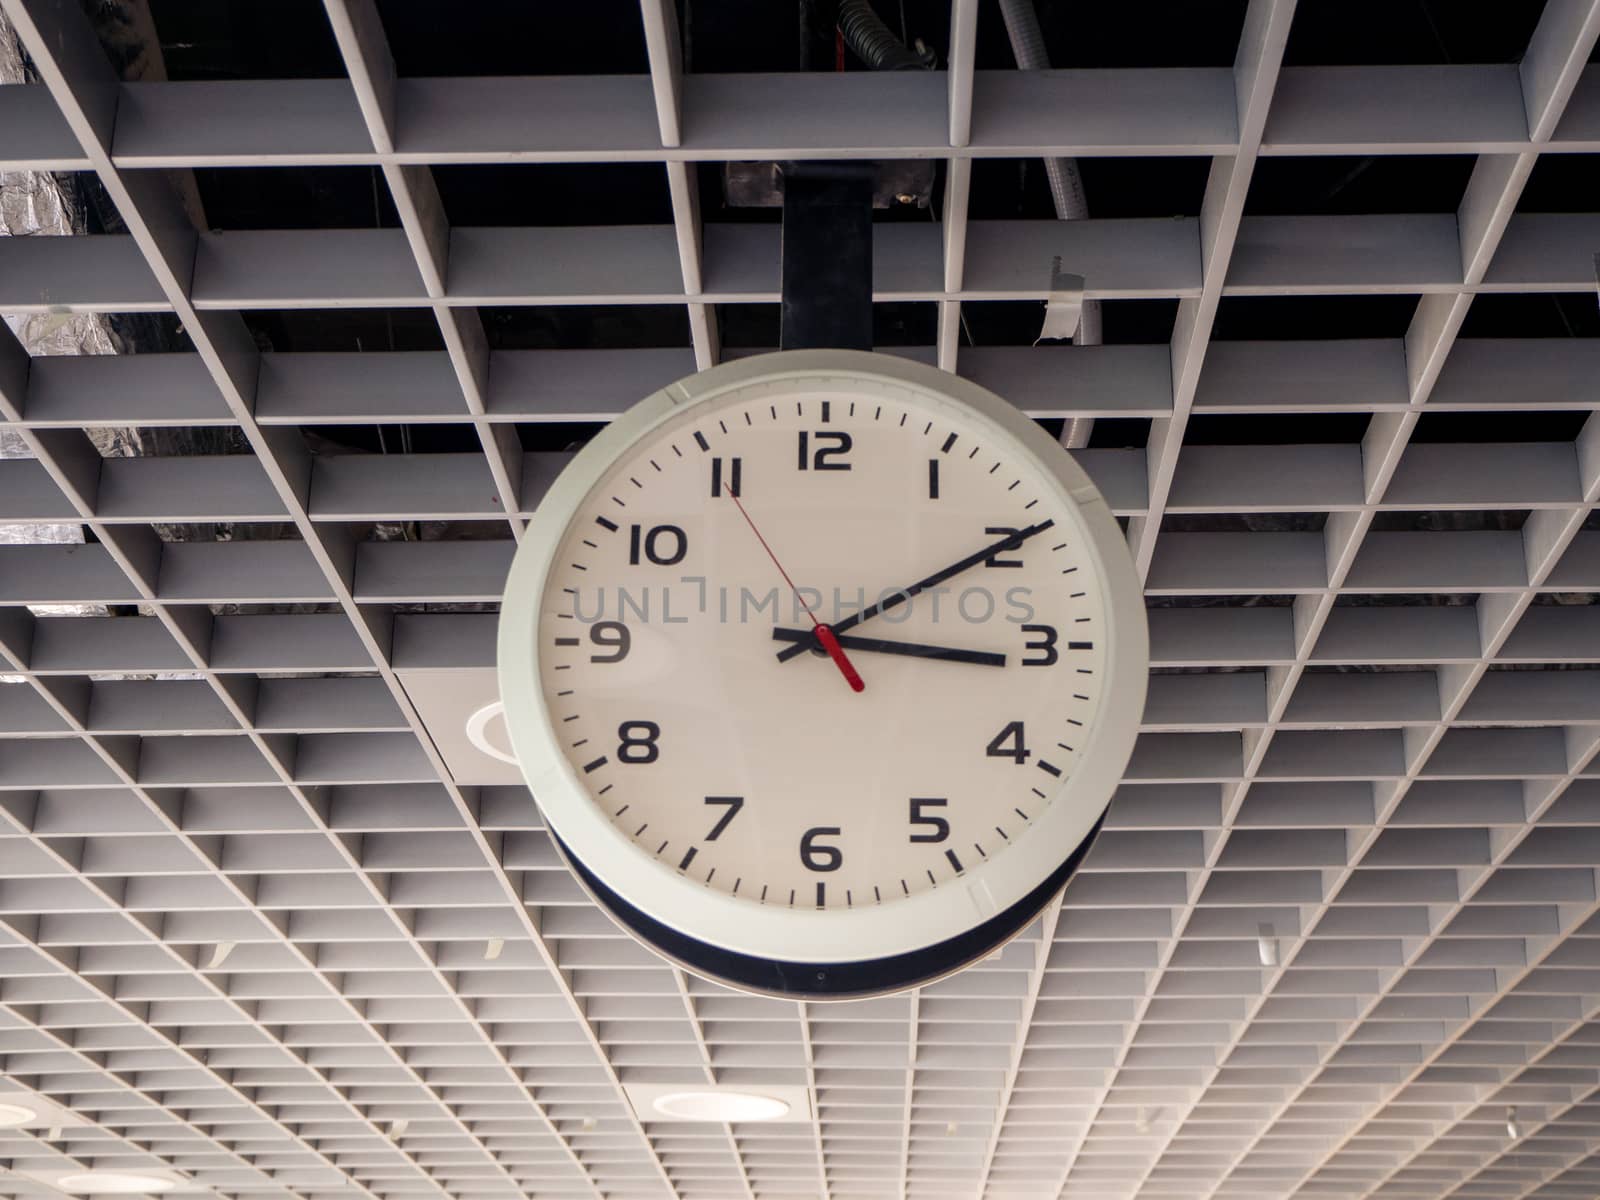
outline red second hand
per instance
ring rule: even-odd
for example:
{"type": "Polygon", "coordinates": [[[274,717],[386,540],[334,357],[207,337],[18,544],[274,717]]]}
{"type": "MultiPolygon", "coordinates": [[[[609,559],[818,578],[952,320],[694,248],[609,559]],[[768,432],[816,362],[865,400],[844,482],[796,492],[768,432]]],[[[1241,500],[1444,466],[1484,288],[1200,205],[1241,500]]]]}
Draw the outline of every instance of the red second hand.
{"type": "Polygon", "coordinates": [[[830,626],[819,620],[745,509],[738,495],[730,488],[728,492],[746,522],[814,625],[818,640],[837,667],[852,690],[858,693],[863,692],[865,685],[863,679],[854,667],[830,626]]]}
{"type": "Polygon", "coordinates": [[[864,690],[865,683],[850,661],[830,625],[816,622],[816,633],[819,641],[837,666],[852,689],[858,693],[864,690]]]}

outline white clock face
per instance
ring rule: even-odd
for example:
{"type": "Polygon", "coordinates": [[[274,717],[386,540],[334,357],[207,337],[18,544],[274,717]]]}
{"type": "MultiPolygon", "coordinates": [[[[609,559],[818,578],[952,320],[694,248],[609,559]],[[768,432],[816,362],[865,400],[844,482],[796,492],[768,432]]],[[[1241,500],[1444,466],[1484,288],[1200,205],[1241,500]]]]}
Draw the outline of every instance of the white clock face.
{"type": "MultiPolygon", "coordinates": [[[[813,913],[876,923],[876,951],[911,948],[960,929],[930,930],[928,920],[972,924],[1066,858],[1099,816],[1109,792],[1075,800],[1071,785],[1099,727],[1113,683],[1105,569],[1080,507],[1057,473],[985,413],[915,387],[865,387],[846,378],[806,376],[736,385],[672,413],[610,459],[552,536],[536,611],[525,616],[543,722],[540,752],[558,758],[533,789],[573,851],[594,867],[586,841],[604,841],[602,879],[655,917],[681,927],[695,918],[667,897],[701,892],[719,918],[693,935],[749,944],[778,931],[826,947],[829,935],[813,913]],[[841,653],[831,657],[817,623],[832,631],[841,653]],[[772,913],[808,914],[804,922],[770,923],[772,913]]],[[[836,924],[841,958],[857,943],[836,924]]]]}

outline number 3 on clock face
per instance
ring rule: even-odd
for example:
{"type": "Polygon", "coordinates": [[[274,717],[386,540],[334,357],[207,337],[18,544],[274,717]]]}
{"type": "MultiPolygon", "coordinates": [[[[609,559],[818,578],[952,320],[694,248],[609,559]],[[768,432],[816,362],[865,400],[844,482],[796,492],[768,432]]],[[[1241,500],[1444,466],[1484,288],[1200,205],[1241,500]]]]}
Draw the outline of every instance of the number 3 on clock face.
{"type": "Polygon", "coordinates": [[[691,378],[642,403],[592,441],[547,495],[515,560],[501,617],[501,679],[513,743],[551,828],[586,883],[642,937],[695,968],[729,977],[728,961],[756,964],[734,981],[761,988],[761,964],[818,963],[830,978],[877,963],[878,979],[896,986],[949,968],[975,935],[1037,900],[1095,829],[1128,757],[1142,704],[1147,659],[1142,604],[1121,535],[1100,497],[1064,451],[1002,401],[949,375],[879,356],[807,351],[744,361],[691,378]],[[695,959],[695,946],[714,947],[718,970],[695,959]],[[835,630],[831,649],[814,630],[818,621],[835,630]]]}

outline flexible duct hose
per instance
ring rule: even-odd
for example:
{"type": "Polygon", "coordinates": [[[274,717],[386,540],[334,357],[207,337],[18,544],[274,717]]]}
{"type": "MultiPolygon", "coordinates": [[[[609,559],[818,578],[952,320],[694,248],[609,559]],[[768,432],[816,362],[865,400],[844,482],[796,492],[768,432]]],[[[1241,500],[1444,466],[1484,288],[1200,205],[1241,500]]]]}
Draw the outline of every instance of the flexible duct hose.
{"type": "Polygon", "coordinates": [[[846,44],[860,60],[873,70],[926,70],[930,64],[900,41],[880,19],[868,0],[839,0],[837,26],[846,44]]]}
{"type": "MultiPolygon", "coordinates": [[[[998,0],[1017,66],[1023,70],[1049,69],[1048,56],[1032,0],[998,0]]],[[[1046,157],[1044,167],[1057,217],[1062,220],[1085,220],[1089,213],[1079,170],[1074,159],[1046,157]]],[[[1084,301],[1074,344],[1095,345],[1101,343],[1101,313],[1098,301],[1084,301]]],[[[1068,420],[1061,436],[1062,444],[1075,449],[1087,445],[1092,419],[1068,420]]]]}
{"type": "MultiPolygon", "coordinates": [[[[1024,70],[1049,69],[1048,57],[1032,0],[998,0],[1018,68],[1024,70]]],[[[1075,160],[1064,158],[1045,158],[1045,169],[1058,218],[1064,220],[1084,219],[1089,215],[1080,175],[1075,160]]]]}

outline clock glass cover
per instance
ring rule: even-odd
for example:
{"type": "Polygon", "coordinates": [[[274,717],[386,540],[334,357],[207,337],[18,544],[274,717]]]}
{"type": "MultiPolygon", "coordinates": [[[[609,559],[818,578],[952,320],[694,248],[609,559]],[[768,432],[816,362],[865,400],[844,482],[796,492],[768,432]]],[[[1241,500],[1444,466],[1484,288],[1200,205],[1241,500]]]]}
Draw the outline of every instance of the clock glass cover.
{"type": "MultiPolygon", "coordinates": [[[[736,363],[666,389],[599,435],[551,491],[518,557],[502,620],[502,686],[514,742],[538,802],[587,882],[664,927],[730,955],[811,965],[896,959],[945,943],[1025,902],[1091,837],[1125,763],[1142,703],[1146,662],[1143,610],[1121,538],[1102,500],[1064,451],[1006,404],[948,375],[877,356],[805,351],[736,363]]],[[[921,963],[912,972],[926,975],[958,965],[921,963]]]]}

